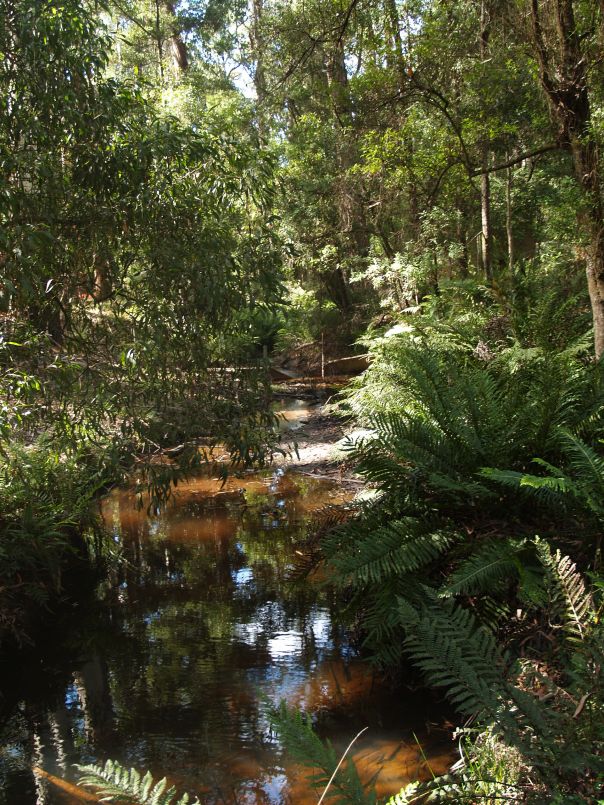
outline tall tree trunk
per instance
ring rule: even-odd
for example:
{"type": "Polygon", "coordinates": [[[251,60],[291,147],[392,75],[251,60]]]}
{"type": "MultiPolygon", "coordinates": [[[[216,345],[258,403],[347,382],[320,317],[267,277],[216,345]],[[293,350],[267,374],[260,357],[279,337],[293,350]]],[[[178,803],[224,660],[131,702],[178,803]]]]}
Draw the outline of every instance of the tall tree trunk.
{"type": "Polygon", "coordinates": [[[168,0],[164,0],[164,7],[172,19],[171,31],[169,39],[172,58],[174,69],[177,74],[185,72],[189,67],[187,47],[182,38],[182,33],[176,22],[176,13],[174,4],[168,0]]]}
{"type": "Polygon", "coordinates": [[[512,189],[513,179],[512,166],[507,168],[506,183],[506,228],[508,259],[508,268],[510,276],[513,280],[514,274],[515,251],[512,210],[512,189]]]}
{"type": "Polygon", "coordinates": [[[595,355],[598,359],[604,352],[604,201],[602,196],[598,148],[591,125],[591,108],[588,85],[588,73],[591,65],[588,51],[584,49],[587,38],[581,36],[577,28],[572,0],[554,0],[555,21],[554,31],[545,32],[538,0],[530,0],[531,38],[539,69],[541,83],[549,104],[551,116],[557,128],[560,145],[568,150],[572,156],[576,180],[583,193],[583,203],[577,213],[578,224],[582,240],[579,248],[585,263],[587,283],[593,315],[595,355]]]}
{"type": "Polygon", "coordinates": [[[396,0],[384,0],[385,4],[386,20],[386,28],[391,40],[391,49],[393,65],[396,71],[400,90],[403,89],[407,78],[405,68],[402,40],[399,23],[398,11],[396,5],[396,0]]]}
{"type": "MultiPolygon", "coordinates": [[[[366,257],[369,250],[369,234],[362,200],[348,172],[357,161],[357,145],[354,130],[353,112],[345,61],[344,45],[341,40],[333,44],[333,49],[326,61],[326,69],[330,91],[336,139],[336,149],[337,175],[335,191],[337,211],[341,236],[343,243],[343,258],[366,257]]],[[[346,296],[349,297],[347,278],[340,267],[341,280],[346,288],[346,296]]],[[[349,307],[349,298],[344,304],[349,307]]]]}
{"type": "Polygon", "coordinates": [[[263,20],[263,0],[252,0],[251,6],[252,14],[252,22],[250,32],[250,41],[253,57],[255,62],[254,81],[257,103],[257,127],[261,139],[265,139],[267,134],[266,108],[267,88],[265,66],[265,45],[262,28],[263,20]]]}
{"type": "MultiPolygon", "coordinates": [[[[481,176],[480,187],[481,209],[481,260],[487,283],[491,284],[493,279],[492,258],[491,198],[490,191],[490,179],[488,171],[489,165],[489,151],[488,144],[486,138],[481,147],[481,176]]],[[[488,54],[488,46],[490,31],[490,20],[486,6],[486,0],[481,0],[480,19],[480,58],[484,63],[488,54]]]]}
{"type": "Polygon", "coordinates": [[[457,225],[456,229],[457,239],[460,246],[460,253],[457,262],[461,279],[467,279],[469,274],[469,259],[468,238],[466,216],[463,209],[458,208],[459,214],[457,220],[457,225]]]}
{"type": "MultiPolygon", "coordinates": [[[[395,72],[399,92],[402,97],[408,83],[398,11],[395,0],[384,0],[385,6],[386,29],[390,39],[391,66],[395,72]]],[[[414,155],[414,144],[411,136],[404,134],[403,147],[407,162],[408,176],[407,187],[409,208],[408,212],[411,237],[417,242],[421,234],[421,223],[417,190],[417,179],[415,174],[413,161],[414,155]]]]}
{"type": "Polygon", "coordinates": [[[488,150],[484,147],[482,155],[482,170],[480,186],[481,210],[481,262],[487,283],[491,284],[493,279],[492,260],[492,242],[491,219],[490,186],[490,182],[488,170],[488,150]]]}
{"type": "Polygon", "coordinates": [[[584,241],[581,251],[585,261],[587,281],[594,324],[594,342],[596,357],[600,357],[604,352],[604,212],[599,173],[599,157],[596,143],[592,140],[576,137],[572,141],[572,150],[577,178],[584,192],[585,201],[578,213],[578,222],[584,241]]]}
{"type": "Polygon", "coordinates": [[[155,0],[155,34],[158,57],[158,64],[159,76],[162,83],[164,78],[163,51],[163,40],[161,26],[161,19],[160,0],[155,0]]]}

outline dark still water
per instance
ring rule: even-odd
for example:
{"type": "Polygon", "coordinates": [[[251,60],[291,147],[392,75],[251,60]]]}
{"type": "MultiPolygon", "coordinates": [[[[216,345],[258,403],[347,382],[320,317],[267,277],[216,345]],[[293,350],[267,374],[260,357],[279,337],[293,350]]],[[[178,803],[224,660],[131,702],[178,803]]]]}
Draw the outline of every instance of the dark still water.
{"type": "Polygon", "coordinates": [[[447,769],[452,749],[445,732],[429,722],[440,720],[419,697],[390,689],[361,659],[340,623],[336,599],[328,591],[290,577],[296,547],[318,510],[325,506],[344,503],[349,495],[334,483],[291,472],[275,470],[228,480],[226,487],[206,476],[179,488],[175,502],[160,517],[150,518],[136,509],[134,497],[128,492],[113,493],[106,501],[103,514],[128,562],[93,603],[62,614],[48,632],[46,645],[19,668],[4,658],[2,674],[3,748],[0,752],[0,802],[12,805],[89,802],[60,782],[77,780],[72,765],[111,758],[168,779],[181,790],[197,794],[205,803],[316,803],[318,797],[305,780],[305,772],[290,766],[269,726],[263,701],[285,701],[316,715],[319,730],[342,750],[361,727],[370,727],[356,746],[355,756],[367,780],[378,771],[378,789],[383,796],[397,791],[407,780],[430,773],[414,738],[415,732],[435,774],[447,769]]]}

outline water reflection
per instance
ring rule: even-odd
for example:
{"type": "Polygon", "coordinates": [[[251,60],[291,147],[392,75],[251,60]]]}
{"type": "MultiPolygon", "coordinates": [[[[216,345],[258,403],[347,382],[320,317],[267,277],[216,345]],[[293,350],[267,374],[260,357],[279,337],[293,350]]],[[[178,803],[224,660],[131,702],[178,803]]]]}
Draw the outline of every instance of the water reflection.
{"type": "MultiPolygon", "coordinates": [[[[277,703],[282,699],[320,715],[321,729],[341,748],[363,725],[371,728],[358,747],[357,760],[368,780],[383,765],[377,782],[382,793],[392,793],[421,769],[421,754],[410,739],[412,728],[425,736],[425,708],[415,715],[407,702],[393,702],[391,693],[359,659],[337,620],[337,602],[328,591],[292,582],[290,575],[294,546],[303,535],[311,515],[325,505],[345,502],[347,494],[332,483],[281,471],[220,481],[202,476],[179,488],[173,503],[160,517],[148,518],[128,492],[115,493],[105,501],[104,516],[127,560],[107,591],[96,624],[86,624],[87,644],[79,656],[72,654],[68,678],[56,686],[53,706],[23,699],[12,717],[20,732],[13,751],[28,763],[42,767],[48,774],[67,777],[72,763],[109,757],[168,778],[181,789],[203,794],[205,803],[248,803],[317,802],[300,772],[288,768],[263,711],[262,697],[277,703]]],[[[67,796],[42,775],[33,776],[16,767],[5,773],[11,803],[60,802],[67,796]]],[[[434,748],[433,770],[442,772],[450,758],[434,748]]]]}

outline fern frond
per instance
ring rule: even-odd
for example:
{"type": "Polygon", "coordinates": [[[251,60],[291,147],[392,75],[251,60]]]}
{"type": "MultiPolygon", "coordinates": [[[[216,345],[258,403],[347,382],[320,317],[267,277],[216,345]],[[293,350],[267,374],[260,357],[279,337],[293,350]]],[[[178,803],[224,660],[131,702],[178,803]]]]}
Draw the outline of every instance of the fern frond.
{"type": "Polygon", "coordinates": [[[386,805],[416,805],[423,802],[474,803],[481,798],[481,781],[469,779],[467,775],[445,774],[423,782],[415,781],[406,786],[388,800],[386,805]]]}
{"type": "Polygon", "coordinates": [[[356,584],[380,584],[389,577],[416,571],[428,565],[452,545],[459,536],[444,529],[434,530],[429,523],[424,522],[418,518],[406,517],[372,531],[366,530],[366,525],[359,523],[354,525],[348,533],[354,539],[354,551],[332,555],[329,562],[337,572],[338,576],[353,579],[356,584]]]}
{"type": "Polygon", "coordinates": [[[590,504],[591,509],[597,511],[604,511],[604,462],[604,458],[600,455],[589,445],[579,438],[567,431],[563,431],[561,437],[563,449],[569,460],[569,467],[577,477],[577,484],[590,504]]]}
{"type": "Polygon", "coordinates": [[[593,611],[593,599],[586,587],[581,574],[576,570],[576,566],[569,557],[564,555],[558,550],[553,554],[549,545],[544,540],[537,540],[538,553],[544,567],[548,574],[551,598],[551,614],[561,620],[566,635],[569,640],[574,641],[583,639],[593,611]]]}
{"type": "Polygon", "coordinates": [[[403,600],[399,600],[399,616],[406,631],[405,650],[434,686],[445,688],[450,699],[461,712],[468,714],[484,711],[489,719],[494,719],[501,708],[502,696],[505,690],[504,661],[493,635],[479,624],[471,613],[449,600],[438,598],[433,590],[425,588],[425,602],[418,608],[403,600]]]}
{"type": "Polygon", "coordinates": [[[168,788],[166,777],[155,783],[149,771],[143,776],[134,768],[127,769],[115,761],[110,759],[103,765],[78,765],[74,767],[80,772],[79,785],[94,788],[101,801],[131,803],[131,805],[189,805],[201,805],[197,797],[192,803],[186,793],[175,801],[177,793],[174,786],[168,788]]]}
{"type": "Polygon", "coordinates": [[[381,667],[399,667],[403,656],[403,643],[404,635],[397,603],[400,598],[413,601],[421,601],[423,597],[423,589],[416,574],[407,574],[390,579],[378,588],[371,591],[368,599],[361,593],[358,597],[364,615],[363,626],[367,634],[363,644],[371,653],[371,660],[381,667]]]}
{"type": "Polygon", "coordinates": [[[564,505],[563,496],[574,489],[572,481],[558,470],[554,476],[538,476],[516,471],[485,467],[480,470],[480,476],[513,489],[529,497],[534,497],[541,500],[545,505],[564,505]]]}
{"type": "Polygon", "coordinates": [[[458,567],[449,577],[440,594],[445,598],[461,594],[466,595],[478,593],[484,594],[492,590],[493,585],[498,584],[503,581],[510,581],[518,577],[520,573],[520,556],[527,548],[527,541],[493,540],[484,544],[458,567]]]}

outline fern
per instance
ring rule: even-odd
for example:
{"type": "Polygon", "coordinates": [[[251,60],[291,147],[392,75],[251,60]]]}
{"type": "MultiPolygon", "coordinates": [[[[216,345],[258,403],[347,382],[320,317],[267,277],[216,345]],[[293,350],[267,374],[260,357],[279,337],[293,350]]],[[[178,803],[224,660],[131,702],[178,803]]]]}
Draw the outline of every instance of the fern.
{"type": "Polygon", "coordinates": [[[168,787],[166,777],[155,783],[149,771],[143,776],[134,768],[126,769],[114,760],[107,760],[104,765],[95,765],[75,766],[80,773],[79,784],[88,787],[94,788],[96,793],[101,797],[102,801],[131,803],[133,805],[189,805],[201,805],[199,800],[190,801],[188,794],[183,794],[179,799],[175,800],[177,793],[175,787],[168,787]]]}
{"type": "Polygon", "coordinates": [[[574,642],[583,639],[590,619],[588,614],[593,611],[593,600],[591,595],[587,590],[584,582],[570,558],[561,554],[558,549],[554,554],[546,542],[540,540],[537,545],[540,558],[548,574],[551,597],[550,616],[560,619],[567,639],[574,642]]]}
{"type": "Polygon", "coordinates": [[[604,523],[604,458],[592,447],[566,430],[560,429],[558,437],[561,452],[567,463],[564,470],[540,458],[536,458],[532,461],[547,471],[547,475],[540,476],[515,471],[490,468],[483,468],[480,473],[483,477],[519,491],[529,497],[534,497],[549,506],[556,506],[564,510],[572,500],[574,506],[583,509],[583,513],[596,519],[602,527],[604,523]]]}
{"type": "MultiPolygon", "coordinates": [[[[426,802],[473,803],[480,801],[488,801],[484,794],[484,781],[473,779],[467,774],[444,774],[424,782],[416,781],[409,784],[388,800],[387,805],[409,805],[426,802]]],[[[508,796],[498,797],[500,791],[504,794],[504,785],[489,780],[493,798],[496,802],[500,798],[510,801],[508,796]]]]}
{"type": "Polygon", "coordinates": [[[484,543],[472,554],[450,575],[441,592],[441,597],[448,597],[461,594],[466,595],[481,593],[492,590],[493,586],[504,582],[509,586],[510,582],[518,578],[522,571],[522,556],[527,553],[527,540],[493,540],[484,543]]]}
{"type": "Polygon", "coordinates": [[[340,759],[330,741],[322,741],[314,731],[309,717],[299,712],[289,710],[283,701],[278,708],[273,708],[269,711],[271,723],[279,735],[288,754],[296,761],[313,770],[313,774],[308,776],[313,787],[325,791],[329,783],[329,797],[337,796],[336,802],[348,805],[375,805],[377,798],[372,790],[367,791],[360,780],[355,764],[349,757],[340,763],[340,759]]]}
{"type": "Polygon", "coordinates": [[[598,454],[595,450],[579,438],[564,430],[562,434],[562,445],[569,462],[569,469],[576,477],[577,496],[583,499],[590,510],[604,521],[604,458],[598,454]]]}
{"type": "Polygon", "coordinates": [[[469,714],[484,711],[492,718],[500,711],[502,694],[505,689],[504,678],[505,661],[492,634],[478,623],[470,612],[448,600],[439,600],[434,590],[424,587],[425,597],[422,606],[416,607],[403,600],[399,600],[399,616],[406,632],[405,651],[422,671],[433,686],[446,688],[450,700],[464,713],[469,714]]]}
{"type": "Polygon", "coordinates": [[[424,522],[418,518],[407,517],[366,532],[366,523],[359,528],[351,527],[347,533],[354,536],[356,550],[354,554],[332,555],[331,563],[341,578],[353,578],[356,584],[379,585],[388,578],[397,575],[414,572],[427,565],[449,548],[458,537],[455,533],[443,529],[437,530],[429,523],[424,522]]]}

